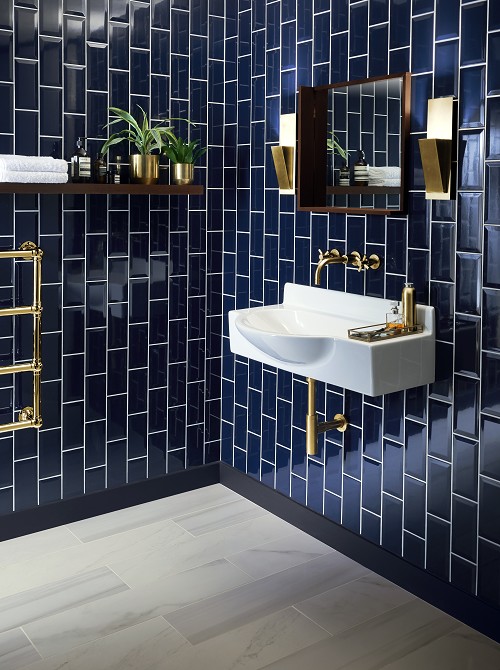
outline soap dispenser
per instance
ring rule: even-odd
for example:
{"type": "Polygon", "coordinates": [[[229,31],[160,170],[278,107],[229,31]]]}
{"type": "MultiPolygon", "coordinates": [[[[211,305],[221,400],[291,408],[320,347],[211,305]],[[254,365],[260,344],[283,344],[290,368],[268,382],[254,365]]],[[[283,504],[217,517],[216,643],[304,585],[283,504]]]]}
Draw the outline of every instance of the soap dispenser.
{"type": "Polygon", "coordinates": [[[91,159],[83,145],[84,137],[78,137],[75,151],[71,159],[71,178],[72,182],[81,183],[91,182],[92,170],[91,159]]]}
{"type": "Polygon", "coordinates": [[[402,308],[404,327],[412,329],[417,326],[416,307],[416,292],[413,283],[405,283],[402,293],[402,308]]]}

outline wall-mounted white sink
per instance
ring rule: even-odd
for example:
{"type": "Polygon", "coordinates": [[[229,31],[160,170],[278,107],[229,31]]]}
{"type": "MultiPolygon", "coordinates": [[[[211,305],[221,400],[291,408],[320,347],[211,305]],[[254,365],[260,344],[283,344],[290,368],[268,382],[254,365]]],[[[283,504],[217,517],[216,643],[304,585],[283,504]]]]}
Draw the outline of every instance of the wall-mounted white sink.
{"type": "Polygon", "coordinates": [[[301,375],[374,396],[434,382],[435,371],[435,349],[434,308],[417,305],[417,321],[424,326],[423,332],[379,342],[365,342],[348,339],[348,329],[383,323],[391,305],[388,300],[293,284],[285,284],[283,304],[229,311],[230,344],[231,352],[301,375]]]}

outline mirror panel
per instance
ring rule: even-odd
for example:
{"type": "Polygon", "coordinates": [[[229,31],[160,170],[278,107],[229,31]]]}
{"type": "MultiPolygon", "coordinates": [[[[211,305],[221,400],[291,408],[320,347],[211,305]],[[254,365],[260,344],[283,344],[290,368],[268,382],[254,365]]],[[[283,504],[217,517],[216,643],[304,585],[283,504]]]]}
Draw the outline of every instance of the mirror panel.
{"type": "Polygon", "coordinates": [[[299,96],[299,209],[318,211],[343,211],[363,213],[401,213],[404,209],[404,158],[409,129],[409,96],[410,74],[395,75],[322,87],[302,87],[299,96]]]}

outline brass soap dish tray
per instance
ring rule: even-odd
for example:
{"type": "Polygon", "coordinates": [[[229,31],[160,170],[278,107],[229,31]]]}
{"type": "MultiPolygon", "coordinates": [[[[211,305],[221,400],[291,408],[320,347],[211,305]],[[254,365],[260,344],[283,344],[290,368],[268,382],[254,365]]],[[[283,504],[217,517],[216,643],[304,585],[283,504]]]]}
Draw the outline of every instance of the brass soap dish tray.
{"type": "Polygon", "coordinates": [[[348,336],[350,339],[354,339],[366,342],[376,342],[403,336],[406,336],[423,332],[423,325],[417,325],[409,327],[389,327],[385,324],[375,324],[368,326],[353,328],[348,330],[348,336]]]}

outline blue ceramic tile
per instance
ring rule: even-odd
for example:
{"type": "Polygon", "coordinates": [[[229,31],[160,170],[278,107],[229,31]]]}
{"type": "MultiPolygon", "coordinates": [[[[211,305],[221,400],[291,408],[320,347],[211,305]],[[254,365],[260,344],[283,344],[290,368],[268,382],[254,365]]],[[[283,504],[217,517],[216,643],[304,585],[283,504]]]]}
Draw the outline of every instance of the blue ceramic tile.
{"type": "MultiPolygon", "coordinates": [[[[116,24],[110,24],[110,46],[109,50],[110,54],[110,67],[120,69],[127,70],[129,66],[129,29],[128,25],[116,24]]],[[[157,35],[156,31],[152,34],[157,35]]]]}
{"type": "Polygon", "coordinates": [[[455,272],[454,264],[455,258],[454,250],[455,248],[455,225],[446,223],[433,223],[431,237],[432,250],[431,257],[431,279],[445,281],[453,281],[455,272]]]}
{"type": "Polygon", "coordinates": [[[65,37],[64,46],[64,62],[68,64],[81,65],[85,65],[85,20],[76,17],[64,16],[63,23],[63,29],[65,37]]]}
{"type": "Polygon", "coordinates": [[[498,354],[492,353],[483,353],[483,372],[481,388],[481,409],[497,416],[500,416],[500,401],[498,395],[498,386],[500,370],[500,358],[498,354]]]}
{"type": "Polygon", "coordinates": [[[396,393],[385,395],[384,408],[384,437],[403,442],[404,427],[404,392],[398,392],[396,393]]]}
{"type": "Polygon", "coordinates": [[[500,170],[498,166],[494,165],[487,165],[486,182],[486,199],[487,203],[486,210],[486,221],[489,223],[500,223],[500,207],[499,200],[496,195],[500,186],[500,170]]]}
{"type": "Polygon", "coordinates": [[[430,304],[435,307],[436,330],[436,337],[440,340],[452,342],[453,338],[454,317],[454,288],[453,284],[431,282],[430,287],[430,304]]]}
{"type": "Polygon", "coordinates": [[[449,577],[450,530],[450,526],[447,522],[429,515],[427,516],[427,552],[426,569],[431,573],[444,580],[448,581],[449,577]]]}
{"type": "Polygon", "coordinates": [[[381,464],[366,457],[363,460],[362,489],[362,507],[380,516],[381,510],[381,490],[382,468],[381,464]]]}
{"type": "Polygon", "coordinates": [[[361,486],[359,481],[348,476],[344,476],[343,481],[342,512],[342,525],[352,531],[358,533],[360,529],[360,508],[361,486]]]}
{"type": "Polygon", "coordinates": [[[495,250],[498,249],[498,243],[500,239],[500,229],[496,226],[491,226],[487,225],[485,228],[485,264],[484,273],[485,285],[494,288],[500,288],[500,271],[494,262],[495,254],[495,250]]]}
{"type": "Polygon", "coordinates": [[[500,544],[500,482],[493,481],[480,478],[479,493],[479,535],[483,538],[500,544]]]}
{"type": "Polygon", "coordinates": [[[476,562],[477,540],[477,504],[453,495],[452,508],[452,551],[456,554],[472,562],[476,562]]]}
{"type": "Polygon", "coordinates": [[[381,76],[387,73],[388,69],[388,25],[380,25],[382,26],[373,27],[369,29],[370,41],[369,66],[369,76],[381,76]]]}
{"type": "Polygon", "coordinates": [[[494,4],[490,3],[489,8],[489,30],[493,31],[494,30],[500,29],[500,8],[498,4],[494,4]]]}
{"type": "Polygon", "coordinates": [[[106,42],[107,38],[108,12],[107,10],[108,4],[105,0],[87,0],[87,16],[88,22],[87,39],[94,42],[106,42]]]}
{"type": "MultiPolygon", "coordinates": [[[[434,23],[433,16],[425,16],[414,18],[412,24],[412,72],[417,73],[431,71],[433,62],[433,35],[434,23]]],[[[393,46],[405,46],[401,42],[393,46]]],[[[392,13],[391,15],[391,29],[392,27],[392,13]]]]}
{"type": "Polygon", "coordinates": [[[430,457],[428,460],[428,487],[427,510],[429,513],[448,521],[450,520],[451,488],[451,465],[430,457]]]}
{"type": "Polygon", "coordinates": [[[426,426],[422,424],[410,421],[406,421],[405,463],[405,473],[421,479],[425,481],[426,475],[426,426]]]}
{"type": "Polygon", "coordinates": [[[470,190],[477,191],[482,189],[483,180],[484,136],[484,131],[460,132],[459,143],[459,188],[466,190],[470,190]]]}
{"type": "Polygon", "coordinates": [[[461,316],[456,318],[455,341],[456,348],[455,357],[455,370],[458,372],[466,373],[479,377],[480,335],[481,324],[479,319],[472,317],[461,316]]]}
{"type": "MultiPolygon", "coordinates": [[[[366,54],[368,49],[368,2],[361,2],[350,8],[350,49],[349,53],[350,57],[366,54]]],[[[329,15],[322,15],[327,17],[329,15]]]]}
{"type": "MultiPolygon", "coordinates": [[[[148,49],[150,45],[150,10],[149,6],[145,6],[131,1],[130,6],[130,46],[140,48],[148,49]]],[[[172,36],[177,37],[179,48],[178,53],[184,53],[182,50],[182,44],[187,51],[189,30],[187,25],[188,19],[187,15],[179,12],[172,12],[172,36]],[[176,21],[177,16],[185,17],[184,20],[176,21]]]]}
{"type": "Polygon", "coordinates": [[[456,97],[458,94],[458,40],[449,42],[437,44],[435,50],[434,95],[439,97],[448,96],[452,96],[456,97]]]}
{"type": "Polygon", "coordinates": [[[457,249],[461,251],[481,252],[481,236],[483,217],[483,197],[481,193],[458,193],[458,200],[457,242],[457,249]]]}
{"type": "MultiPolygon", "coordinates": [[[[477,500],[478,449],[478,443],[459,437],[454,437],[454,444],[453,473],[453,492],[473,500],[477,500]]],[[[487,444],[482,452],[486,453],[488,448],[487,444]]]]}
{"type": "Polygon", "coordinates": [[[17,7],[14,9],[15,35],[15,58],[37,59],[38,55],[38,13],[22,8],[17,7]]]}
{"type": "Polygon", "coordinates": [[[452,409],[450,405],[433,400],[429,400],[429,437],[428,454],[450,461],[451,461],[452,414],[452,409]]]}
{"type": "Polygon", "coordinates": [[[425,537],[426,496],[426,484],[411,477],[405,476],[404,491],[404,526],[405,530],[421,537],[425,537]]]}
{"type": "Polygon", "coordinates": [[[76,449],[64,453],[62,458],[63,460],[63,475],[62,479],[63,485],[63,498],[69,498],[84,494],[84,480],[83,476],[84,458],[84,449],[76,449]]]}
{"type": "Polygon", "coordinates": [[[456,309],[460,312],[474,314],[480,314],[480,304],[481,256],[476,254],[471,254],[457,253],[457,286],[456,290],[457,300],[456,309]]]}
{"type": "Polygon", "coordinates": [[[458,4],[447,0],[436,0],[436,40],[448,39],[458,37],[459,31],[460,8],[458,4]]]}
{"type": "Polygon", "coordinates": [[[462,7],[462,17],[461,66],[484,62],[486,57],[486,39],[487,33],[486,29],[487,15],[487,3],[483,2],[474,5],[462,7]]]}
{"type": "Polygon", "coordinates": [[[397,555],[401,556],[402,552],[402,547],[403,505],[402,501],[387,495],[383,495],[382,516],[382,546],[387,550],[397,555]]]}
{"type": "Polygon", "coordinates": [[[484,349],[500,352],[500,291],[484,289],[483,294],[483,340],[482,345],[484,349]]]}
{"type": "Polygon", "coordinates": [[[384,439],[383,454],[383,490],[387,493],[402,498],[403,494],[403,464],[404,450],[402,446],[384,439]]]}
{"type": "Polygon", "coordinates": [[[460,96],[459,100],[460,114],[460,127],[479,127],[484,125],[485,105],[485,67],[478,67],[466,68],[461,71],[460,84],[460,96]]]}
{"type": "Polygon", "coordinates": [[[401,3],[396,0],[390,0],[390,15],[391,19],[390,24],[390,49],[394,49],[400,47],[409,46],[410,42],[410,18],[411,6],[407,3],[401,3]]]}
{"type": "Polygon", "coordinates": [[[119,21],[128,23],[129,19],[129,15],[130,3],[126,0],[110,0],[110,9],[109,16],[111,21],[119,21]]]}
{"type": "Polygon", "coordinates": [[[307,493],[307,506],[321,514],[323,513],[323,496],[322,487],[324,474],[322,465],[311,459],[308,462],[307,493]]]}

